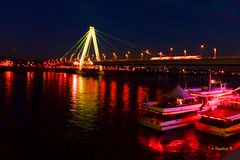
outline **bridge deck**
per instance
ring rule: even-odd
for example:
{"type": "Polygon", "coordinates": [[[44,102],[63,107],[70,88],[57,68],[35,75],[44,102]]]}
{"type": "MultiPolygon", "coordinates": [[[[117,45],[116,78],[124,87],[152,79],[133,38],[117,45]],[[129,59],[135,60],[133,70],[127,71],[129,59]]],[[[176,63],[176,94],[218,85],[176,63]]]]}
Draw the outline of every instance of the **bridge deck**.
{"type": "Polygon", "coordinates": [[[181,60],[139,60],[141,59],[133,60],[112,60],[98,61],[94,61],[93,63],[94,65],[111,66],[117,65],[120,66],[158,66],[162,65],[177,66],[240,66],[240,59],[239,57],[237,58],[226,58],[208,59],[199,59],[181,60]]]}

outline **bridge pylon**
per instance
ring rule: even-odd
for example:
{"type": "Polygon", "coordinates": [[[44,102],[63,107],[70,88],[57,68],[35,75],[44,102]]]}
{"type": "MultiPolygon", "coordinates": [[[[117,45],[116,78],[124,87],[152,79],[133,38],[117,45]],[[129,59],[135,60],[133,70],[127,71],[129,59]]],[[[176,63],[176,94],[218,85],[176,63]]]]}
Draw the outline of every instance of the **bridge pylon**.
{"type": "MultiPolygon", "coordinates": [[[[81,56],[79,66],[79,70],[83,70],[82,69],[84,62],[88,49],[89,47],[90,49],[91,40],[93,41],[94,49],[96,57],[96,61],[100,61],[100,56],[99,52],[98,45],[96,37],[95,29],[92,25],[91,27],[90,25],[89,30],[87,33],[86,39],[83,50],[81,56]]],[[[102,71],[102,66],[99,66],[99,70],[102,71]]]]}

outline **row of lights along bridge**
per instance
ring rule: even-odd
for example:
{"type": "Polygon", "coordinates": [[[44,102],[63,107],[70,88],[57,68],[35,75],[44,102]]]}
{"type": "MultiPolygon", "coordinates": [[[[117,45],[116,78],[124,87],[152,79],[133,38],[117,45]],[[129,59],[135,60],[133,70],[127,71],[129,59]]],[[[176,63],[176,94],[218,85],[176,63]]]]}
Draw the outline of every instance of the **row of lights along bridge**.
{"type": "MultiPolygon", "coordinates": [[[[101,60],[105,61],[106,60],[125,60],[134,59],[132,56],[131,58],[131,53],[129,50],[124,56],[122,59],[116,54],[118,53],[113,52],[112,55],[109,55],[109,59],[107,59],[107,55],[104,53],[101,54],[101,60]]],[[[150,58],[150,57],[158,55],[160,57],[167,56],[161,51],[158,53],[152,53],[148,50],[145,51],[140,53],[140,59],[143,60],[149,60],[150,58]]],[[[79,61],[79,59],[77,58],[65,58],[58,60],[59,59],[54,60],[54,59],[48,61],[65,62],[79,61]]],[[[205,47],[204,45],[200,45],[200,57],[203,58],[203,51],[205,47]]],[[[171,47],[169,50],[169,57],[173,57],[174,55],[174,48],[171,47]]],[[[216,58],[217,50],[216,48],[213,48],[213,59],[215,59],[216,58]]],[[[93,61],[97,59],[95,59],[95,55],[93,53],[90,58],[89,56],[88,59],[89,60],[93,61]]],[[[185,48],[183,51],[183,56],[187,56],[187,51],[185,48]]],[[[206,57],[204,58],[208,58],[210,57],[206,57]]],[[[139,59],[139,58],[135,58],[137,59],[139,59]]],[[[183,58],[184,60],[184,57],[183,58]]]]}

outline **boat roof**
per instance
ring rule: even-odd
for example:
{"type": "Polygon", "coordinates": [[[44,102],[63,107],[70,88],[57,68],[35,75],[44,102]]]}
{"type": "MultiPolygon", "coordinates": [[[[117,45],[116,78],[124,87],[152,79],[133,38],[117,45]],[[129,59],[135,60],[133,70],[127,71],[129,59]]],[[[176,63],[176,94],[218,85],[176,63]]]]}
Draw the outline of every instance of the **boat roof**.
{"type": "Polygon", "coordinates": [[[176,85],[176,86],[172,88],[162,95],[164,97],[170,99],[170,98],[177,99],[177,98],[182,99],[189,99],[195,97],[191,95],[189,93],[183,89],[178,85],[176,85]]]}

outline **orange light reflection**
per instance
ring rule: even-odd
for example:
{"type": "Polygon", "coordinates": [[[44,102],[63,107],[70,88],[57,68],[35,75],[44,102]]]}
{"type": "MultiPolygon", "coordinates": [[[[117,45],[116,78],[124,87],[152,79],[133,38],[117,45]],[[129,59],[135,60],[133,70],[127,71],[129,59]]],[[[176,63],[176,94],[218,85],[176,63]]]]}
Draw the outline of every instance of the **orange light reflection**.
{"type": "Polygon", "coordinates": [[[6,72],[5,71],[6,85],[5,83],[6,97],[6,102],[10,102],[11,100],[12,90],[13,76],[13,72],[8,72],[10,71],[6,72]]]}

